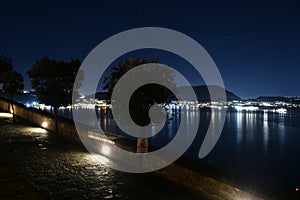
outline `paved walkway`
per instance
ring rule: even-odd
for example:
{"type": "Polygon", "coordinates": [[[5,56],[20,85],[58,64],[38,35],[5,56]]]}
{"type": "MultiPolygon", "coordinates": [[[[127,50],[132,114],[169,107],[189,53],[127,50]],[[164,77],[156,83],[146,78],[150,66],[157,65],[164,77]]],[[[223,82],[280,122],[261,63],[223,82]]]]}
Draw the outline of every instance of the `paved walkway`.
{"type": "Polygon", "coordinates": [[[24,179],[19,176],[13,171],[12,171],[5,162],[6,161],[0,160],[0,199],[9,199],[36,200],[41,199],[40,195],[36,193],[31,185],[27,183],[24,179]]]}
{"type": "Polygon", "coordinates": [[[152,173],[142,174],[132,174],[120,172],[106,167],[95,162],[92,155],[85,151],[84,148],[70,142],[58,135],[30,125],[23,123],[12,124],[10,119],[0,117],[0,157],[2,161],[0,161],[0,199],[37,199],[41,198],[46,199],[142,199],[202,199],[199,195],[194,192],[179,186],[163,178],[152,173]]]}

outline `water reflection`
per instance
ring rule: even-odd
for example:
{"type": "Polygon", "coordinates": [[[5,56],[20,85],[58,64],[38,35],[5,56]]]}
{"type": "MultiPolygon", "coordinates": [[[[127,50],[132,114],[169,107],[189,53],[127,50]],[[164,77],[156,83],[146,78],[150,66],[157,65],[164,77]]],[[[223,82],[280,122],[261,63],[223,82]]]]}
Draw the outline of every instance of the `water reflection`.
{"type": "Polygon", "coordinates": [[[285,140],[285,126],[282,124],[278,124],[278,129],[279,141],[279,145],[280,155],[281,157],[284,156],[285,140]]]}
{"type": "MultiPolygon", "coordinates": [[[[236,121],[235,119],[236,124],[236,128],[237,134],[236,132],[237,140],[237,147],[239,147],[242,143],[243,136],[242,132],[243,122],[244,122],[242,118],[243,118],[243,112],[237,112],[236,115],[233,116],[236,116],[236,121]]],[[[236,149],[239,150],[239,149],[240,148],[236,149]]]]}
{"type": "MultiPolygon", "coordinates": [[[[204,159],[200,160],[197,156],[205,134],[210,123],[212,124],[212,128],[216,128],[221,117],[221,112],[217,110],[202,110],[199,112],[191,109],[184,112],[186,119],[186,134],[189,135],[189,126],[193,124],[196,116],[200,116],[200,122],[197,137],[192,146],[185,155],[199,161],[204,162],[222,169],[226,171],[253,179],[258,179],[270,184],[285,184],[281,187],[287,187],[287,181],[292,184],[291,180],[294,180],[293,184],[297,183],[296,177],[300,177],[299,169],[300,165],[299,161],[291,158],[298,158],[297,152],[300,152],[300,113],[286,114],[280,114],[267,111],[251,112],[243,111],[239,112],[228,110],[226,115],[226,119],[223,131],[219,141],[211,153],[204,159]]],[[[180,112],[169,112],[167,121],[162,131],[149,139],[149,144],[159,148],[167,144],[172,140],[176,133],[180,124],[181,116],[180,112]]],[[[98,113],[99,121],[88,121],[87,123],[100,123],[102,127],[105,131],[116,133],[123,134],[117,127],[109,110],[98,109],[98,113]]],[[[154,126],[152,131],[156,131],[154,126]]]]}
{"type": "MultiPolygon", "coordinates": [[[[227,117],[222,135],[235,143],[228,144],[228,142],[221,144],[225,146],[230,146],[235,148],[236,154],[240,154],[243,149],[247,148],[249,149],[253,148],[262,150],[266,158],[273,147],[274,143],[270,143],[270,140],[275,140],[279,148],[276,150],[283,154],[285,143],[285,136],[286,128],[285,121],[286,115],[264,111],[265,112],[249,112],[243,111],[239,112],[231,111],[227,111],[227,117]]],[[[196,116],[200,117],[200,126],[198,134],[203,136],[209,124],[211,123],[212,129],[212,134],[214,134],[221,119],[221,111],[218,110],[204,111],[199,112],[191,109],[183,112],[186,120],[186,128],[185,126],[187,137],[189,134],[189,128],[194,122],[196,116]]],[[[168,119],[162,131],[151,138],[150,137],[151,143],[160,147],[167,144],[175,135],[180,124],[181,116],[180,112],[168,112],[168,119]]],[[[98,119],[86,119],[85,123],[92,126],[101,124],[101,126],[104,131],[116,133],[122,135],[126,135],[117,126],[110,111],[105,109],[97,109],[97,115],[98,119]]],[[[95,112],[95,110],[87,109],[83,112],[95,112]]],[[[155,132],[155,126],[152,127],[152,132],[155,132]]]]}
{"type": "Polygon", "coordinates": [[[270,134],[269,132],[268,117],[268,112],[264,112],[263,115],[263,136],[264,152],[266,156],[268,150],[268,146],[269,134],[270,134]]]}

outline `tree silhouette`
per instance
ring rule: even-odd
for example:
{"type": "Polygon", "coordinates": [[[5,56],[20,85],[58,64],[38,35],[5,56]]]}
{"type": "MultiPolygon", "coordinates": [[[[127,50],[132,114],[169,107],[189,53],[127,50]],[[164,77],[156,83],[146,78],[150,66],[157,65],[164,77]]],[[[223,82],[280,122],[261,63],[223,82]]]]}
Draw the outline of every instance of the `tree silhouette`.
{"type": "Polygon", "coordinates": [[[18,93],[21,93],[24,88],[23,80],[23,76],[19,73],[18,72],[13,70],[8,70],[10,71],[5,72],[2,77],[3,84],[3,88],[4,92],[10,95],[11,105],[13,117],[13,122],[15,122],[16,121],[15,116],[15,112],[13,104],[13,96],[18,93]]]}
{"type": "MultiPolygon", "coordinates": [[[[133,94],[130,99],[129,104],[129,111],[132,118],[134,122],[141,126],[145,126],[150,123],[150,118],[148,114],[149,110],[151,106],[157,103],[161,103],[169,101],[170,98],[173,97],[173,93],[167,88],[161,85],[155,84],[147,84],[138,88],[133,94]]],[[[104,83],[103,90],[108,90],[108,96],[110,100],[114,87],[120,78],[127,72],[137,66],[150,63],[158,63],[159,61],[158,57],[145,59],[146,58],[139,58],[129,57],[131,58],[118,62],[118,65],[112,67],[112,71],[111,74],[105,77],[103,83],[104,83]]],[[[174,85],[175,85],[174,80],[174,75],[167,70],[161,68],[159,73],[165,75],[161,77],[169,77],[164,80],[174,85]]],[[[145,75],[149,75],[152,76],[150,72],[145,70],[145,75]]],[[[127,106],[125,105],[118,105],[121,106],[127,106]]]]}
{"type": "Polygon", "coordinates": [[[3,76],[5,72],[13,70],[12,61],[10,58],[2,54],[0,56],[0,83],[3,83],[3,76]]]}
{"type": "Polygon", "coordinates": [[[103,90],[108,90],[108,96],[110,99],[113,91],[113,89],[117,82],[126,72],[135,67],[143,64],[150,63],[158,63],[158,57],[156,56],[155,58],[151,58],[151,57],[147,60],[144,58],[138,58],[130,57],[129,59],[122,61],[121,59],[116,66],[112,66],[112,71],[110,75],[105,77],[103,83],[104,83],[103,90]]]}
{"type": "MultiPolygon", "coordinates": [[[[43,57],[34,64],[32,68],[27,71],[30,78],[32,87],[36,92],[39,100],[47,105],[52,105],[53,109],[55,121],[55,128],[58,132],[58,124],[57,111],[60,106],[66,106],[71,105],[72,96],[73,88],[78,88],[81,86],[79,85],[74,86],[74,82],[79,69],[81,62],[77,59],[71,59],[69,62],[52,60],[47,57],[43,57]]],[[[81,78],[83,79],[83,74],[81,78]]]]}

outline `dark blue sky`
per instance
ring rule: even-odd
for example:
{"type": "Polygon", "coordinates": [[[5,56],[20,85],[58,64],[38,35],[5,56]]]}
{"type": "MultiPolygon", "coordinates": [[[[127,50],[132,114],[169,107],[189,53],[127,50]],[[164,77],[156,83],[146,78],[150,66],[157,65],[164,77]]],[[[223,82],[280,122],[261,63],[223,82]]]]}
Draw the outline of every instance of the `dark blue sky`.
{"type": "MultiPolygon", "coordinates": [[[[188,35],[200,43],[208,52],[214,60],[222,75],[226,88],[245,98],[263,95],[279,95],[300,96],[299,86],[300,66],[300,4],[295,1],[190,1],[83,1],[28,1],[20,2],[12,0],[0,4],[1,29],[0,34],[0,51],[13,59],[15,68],[24,74],[27,88],[29,88],[29,81],[25,72],[42,56],[46,55],[55,59],[84,58],[95,46],[110,36],[125,30],[138,27],[153,26],[170,28],[188,35]]],[[[198,84],[198,76],[190,76],[192,84],[198,84]]]]}

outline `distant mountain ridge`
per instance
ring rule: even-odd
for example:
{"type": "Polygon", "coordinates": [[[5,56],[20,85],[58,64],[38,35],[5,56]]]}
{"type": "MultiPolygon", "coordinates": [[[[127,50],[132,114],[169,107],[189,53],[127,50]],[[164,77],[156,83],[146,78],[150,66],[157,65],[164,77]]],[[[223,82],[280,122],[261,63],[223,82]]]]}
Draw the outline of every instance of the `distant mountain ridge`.
{"type": "MultiPolygon", "coordinates": [[[[214,93],[217,101],[222,100],[222,91],[224,90],[222,87],[218,86],[211,86],[201,85],[199,86],[193,86],[196,96],[197,94],[198,101],[202,102],[206,102],[211,101],[211,100],[208,88],[210,88],[214,93]]],[[[225,89],[226,97],[226,99],[227,101],[240,100],[241,98],[232,92],[225,89]]],[[[184,90],[184,89],[189,86],[181,86],[183,87],[179,87],[178,90],[184,90]]],[[[190,97],[187,97],[187,101],[188,99],[190,97]]]]}
{"type": "MultiPolygon", "coordinates": [[[[217,100],[221,100],[221,92],[223,89],[219,86],[211,86],[202,85],[198,86],[193,86],[196,96],[197,94],[198,101],[205,102],[206,102],[210,101],[210,97],[208,89],[208,87],[212,89],[216,95],[217,96],[217,100]]],[[[238,100],[242,99],[241,98],[232,92],[225,89],[227,101],[238,100]]],[[[107,99],[108,95],[107,96],[107,92],[97,92],[95,96],[98,99],[107,99]]],[[[182,86],[177,89],[179,90],[184,90],[189,86],[182,86]]],[[[186,100],[190,100],[191,99],[190,97],[186,97],[186,100]]]]}
{"type": "Polygon", "coordinates": [[[287,102],[296,103],[300,103],[300,97],[296,97],[282,96],[261,96],[256,99],[257,101],[272,102],[287,102]]]}

